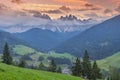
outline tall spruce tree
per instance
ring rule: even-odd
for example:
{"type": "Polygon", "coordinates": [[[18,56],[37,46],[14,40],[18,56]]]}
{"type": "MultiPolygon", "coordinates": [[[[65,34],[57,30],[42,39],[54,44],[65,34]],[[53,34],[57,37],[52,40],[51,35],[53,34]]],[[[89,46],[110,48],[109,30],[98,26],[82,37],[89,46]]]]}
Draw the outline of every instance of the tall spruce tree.
{"type": "Polygon", "coordinates": [[[77,58],[75,64],[74,62],[74,66],[72,68],[72,74],[75,76],[82,76],[82,71],[81,62],[79,58],[77,58]]]}
{"type": "Polygon", "coordinates": [[[83,58],[82,69],[82,76],[86,78],[91,79],[91,75],[92,71],[91,62],[89,58],[89,56],[87,50],[85,50],[85,53],[83,58]]]}
{"type": "Polygon", "coordinates": [[[92,69],[92,80],[102,79],[100,78],[102,78],[102,74],[100,73],[100,69],[99,69],[97,64],[96,61],[94,61],[92,69]]]}
{"type": "Polygon", "coordinates": [[[55,61],[53,60],[51,60],[48,70],[52,72],[56,72],[57,67],[55,61]]]}
{"type": "Polygon", "coordinates": [[[10,54],[9,47],[7,43],[6,42],[4,47],[3,54],[3,58],[2,56],[3,60],[3,63],[5,63],[9,65],[13,64],[12,63],[12,59],[13,60],[11,55],[10,54]]]}

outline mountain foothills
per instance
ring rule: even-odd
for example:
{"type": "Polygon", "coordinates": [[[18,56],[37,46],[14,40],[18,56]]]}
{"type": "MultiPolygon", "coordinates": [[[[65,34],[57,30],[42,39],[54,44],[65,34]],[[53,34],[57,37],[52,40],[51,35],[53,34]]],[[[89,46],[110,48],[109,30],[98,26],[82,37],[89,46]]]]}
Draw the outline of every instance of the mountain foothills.
{"type": "MultiPolygon", "coordinates": [[[[19,44],[23,45],[21,44],[26,45],[27,45],[27,43],[17,38],[13,35],[10,33],[0,30],[0,48],[2,49],[5,42],[8,42],[12,48],[14,45],[21,45],[19,44]]],[[[1,49],[0,51],[1,53],[1,49]]]]}
{"type": "Polygon", "coordinates": [[[120,67],[119,63],[120,59],[119,57],[120,55],[120,45],[119,47],[120,41],[120,36],[119,38],[120,30],[120,26],[119,28],[120,22],[120,16],[117,16],[112,18],[94,26],[82,32],[80,31],[69,32],[53,31],[45,29],[35,28],[30,29],[27,31],[19,33],[11,33],[0,30],[0,44],[1,52],[0,56],[3,63],[0,63],[0,75],[2,76],[0,79],[2,80],[6,79],[13,80],[15,79],[20,80],[23,78],[27,80],[29,78],[32,80],[39,80],[39,78],[45,80],[53,79],[54,80],[69,80],[67,79],[74,80],[83,80],[81,79],[84,78],[93,79],[95,80],[104,78],[109,80],[109,78],[114,78],[111,80],[119,80],[120,76],[118,70],[120,67]],[[60,74],[59,74],[56,72],[71,74],[78,77],[69,76],[60,74]],[[35,70],[18,68],[18,67],[37,69],[35,70]],[[17,77],[16,78],[16,74],[21,76],[17,77]],[[15,65],[16,66],[9,66],[11,65],[15,65]],[[5,45],[3,49],[3,47],[4,43],[5,45]],[[10,53],[9,50],[9,46],[10,48],[10,53]],[[97,60],[98,61],[93,61],[93,60],[97,60]],[[49,71],[50,72],[45,72],[45,71],[49,71]],[[83,77],[82,78],[77,78],[79,77],[83,77]],[[26,75],[26,77],[23,76],[26,75]],[[102,59],[100,60],[97,59],[102,59]],[[115,68],[112,67],[117,67],[115,68]],[[43,71],[40,70],[45,70],[43,71]],[[102,75],[101,73],[102,70],[102,75]],[[108,73],[110,72],[111,74],[108,73]],[[46,76],[43,75],[48,75],[46,76]]]}
{"type": "Polygon", "coordinates": [[[120,52],[116,52],[118,53],[114,53],[114,55],[108,57],[101,60],[98,60],[98,62],[99,66],[103,69],[108,70],[110,66],[115,67],[119,69],[120,67],[120,63],[119,65],[120,59],[120,52]]]}
{"type": "Polygon", "coordinates": [[[52,50],[54,50],[52,49],[59,45],[63,42],[78,34],[79,33],[81,33],[79,31],[71,32],[60,32],[56,31],[54,32],[50,30],[43,30],[39,28],[34,28],[32,29],[31,29],[25,32],[21,33],[16,33],[12,35],[14,35],[18,38],[22,40],[27,42],[37,50],[45,52],[52,50]]]}
{"type": "Polygon", "coordinates": [[[85,50],[88,50],[90,54],[91,59],[99,59],[104,58],[110,56],[115,53],[120,51],[119,45],[120,41],[119,35],[120,33],[120,29],[119,24],[120,26],[119,20],[120,22],[120,16],[117,16],[110,19],[92,27],[82,32],[81,31],[67,32],[63,32],[47,30],[45,28],[45,30],[38,28],[34,28],[24,32],[20,33],[11,33],[3,31],[0,31],[1,45],[0,45],[2,49],[3,43],[7,42],[11,45],[9,46],[22,45],[23,45],[34,48],[35,49],[39,51],[45,52],[54,51],[58,52],[59,53],[70,53],[71,55],[78,56],[82,57],[85,50]]]}
{"type": "Polygon", "coordinates": [[[120,34],[120,15],[115,17],[114,17],[106,21],[104,21],[104,22],[94,26],[91,28],[75,36],[61,44],[55,48],[55,51],[63,53],[63,52],[67,52],[72,54],[73,55],[79,56],[83,56],[83,54],[84,50],[88,50],[90,54],[90,57],[93,59],[99,59],[104,58],[108,56],[110,56],[115,53],[119,51],[120,51],[120,36],[119,38],[120,34]]]}
{"type": "Polygon", "coordinates": [[[108,0],[99,2],[94,0],[0,0],[0,80],[120,80],[120,14],[120,9],[119,0],[108,0]]]}

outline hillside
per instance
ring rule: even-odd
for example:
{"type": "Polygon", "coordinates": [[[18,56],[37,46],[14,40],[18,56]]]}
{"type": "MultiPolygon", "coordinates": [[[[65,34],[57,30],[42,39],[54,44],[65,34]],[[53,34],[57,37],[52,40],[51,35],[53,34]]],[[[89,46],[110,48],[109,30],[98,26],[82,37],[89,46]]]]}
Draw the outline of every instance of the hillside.
{"type": "Polygon", "coordinates": [[[74,32],[58,32],[56,31],[54,32],[50,30],[45,30],[38,28],[35,28],[31,29],[27,31],[22,33],[18,33],[14,34],[16,37],[29,43],[31,46],[40,51],[46,52],[53,49],[55,47],[63,42],[68,39],[79,33],[78,31],[74,32]]]}
{"type": "Polygon", "coordinates": [[[75,77],[68,75],[53,73],[43,71],[39,71],[30,69],[19,68],[17,67],[11,66],[1,63],[0,64],[0,80],[83,80],[83,79],[76,77],[75,77]]]}
{"type": "Polygon", "coordinates": [[[108,70],[109,66],[116,67],[116,68],[120,68],[120,52],[116,53],[113,55],[104,59],[100,60],[97,61],[99,65],[102,69],[108,70]]]}
{"type": "Polygon", "coordinates": [[[24,58],[27,62],[29,66],[33,65],[38,66],[39,65],[41,61],[45,63],[43,64],[46,64],[47,67],[50,59],[51,60],[54,59],[58,65],[71,65],[71,64],[75,58],[74,56],[69,54],[70,53],[64,53],[62,54],[56,53],[53,51],[51,51],[47,53],[43,53],[35,50],[35,49],[22,45],[15,45],[13,49],[14,55],[13,53],[13,57],[15,61],[20,61],[18,60],[22,58],[20,57],[24,57],[24,58]]]}
{"type": "MultiPolygon", "coordinates": [[[[0,49],[4,49],[3,48],[3,47],[6,42],[9,43],[9,44],[12,48],[14,45],[21,45],[19,44],[24,45],[28,45],[28,44],[21,40],[17,38],[13,35],[10,33],[0,30],[0,49]]],[[[1,53],[1,50],[0,51],[1,53]]]]}
{"type": "Polygon", "coordinates": [[[91,59],[99,59],[104,58],[110,56],[115,53],[119,51],[120,51],[120,36],[119,38],[120,34],[120,15],[115,17],[114,17],[104,22],[94,26],[78,35],[66,41],[60,45],[55,48],[55,51],[63,53],[63,52],[67,52],[77,56],[83,56],[84,51],[87,49],[90,55],[91,59]]]}

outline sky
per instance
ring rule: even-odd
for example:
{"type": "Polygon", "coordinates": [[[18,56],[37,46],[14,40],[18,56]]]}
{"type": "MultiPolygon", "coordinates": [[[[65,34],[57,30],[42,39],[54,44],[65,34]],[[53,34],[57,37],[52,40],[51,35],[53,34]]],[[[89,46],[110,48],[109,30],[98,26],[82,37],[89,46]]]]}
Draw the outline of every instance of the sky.
{"type": "Polygon", "coordinates": [[[79,18],[82,19],[94,18],[95,19],[102,19],[114,16],[115,15],[119,14],[120,10],[120,0],[0,0],[0,3],[3,3],[8,6],[11,6],[12,9],[17,10],[26,10],[24,11],[33,10],[39,12],[43,14],[45,14],[49,15],[52,19],[56,19],[60,17],[61,16],[69,15],[70,14],[74,15],[79,18]]]}
{"type": "Polygon", "coordinates": [[[94,25],[98,24],[110,18],[120,14],[120,0],[0,0],[0,29],[10,32],[23,32],[32,28],[51,29],[49,30],[56,31],[74,31],[79,30],[83,31],[93,26],[94,25]],[[71,21],[71,18],[75,18],[73,19],[71,21]],[[65,20],[62,20],[63,18],[65,20]],[[61,18],[62,16],[62,19],[61,18]]]}

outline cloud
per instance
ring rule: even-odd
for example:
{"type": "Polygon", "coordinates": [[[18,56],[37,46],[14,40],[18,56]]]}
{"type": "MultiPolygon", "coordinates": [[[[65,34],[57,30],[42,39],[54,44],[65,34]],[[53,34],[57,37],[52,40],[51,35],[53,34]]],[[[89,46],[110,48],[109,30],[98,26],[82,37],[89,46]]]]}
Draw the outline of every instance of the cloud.
{"type": "Polygon", "coordinates": [[[18,4],[22,3],[22,0],[11,0],[12,3],[17,3],[18,4]]]}
{"type": "Polygon", "coordinates": [[[88,3],[86,3],[85,6],[88,7],[93,7],[95,5],[88,3]]]}
{"type": "Polygon", "coordinates": [[[95,18],[99,17],[96,13],[92,12],[93,13],[84,14],[85,16],[90,17],[94,17],[95,18]]]}
{"type": "Polygon", "coordinates": [[[118,12],[120,12],[120,4],[115,10],[118,12]]]}
{"type": "Polygon", "coordinates": [[[64,11],[68,11],[67,12],[71,10],[69,7],[65,6],[61,6],[59,9],[64,11]]]}
{"type": "Polygon", "coordinates": [[[89,8],[82,8],[77,10],[80,11],[84,11],[93,10],[91,11],[101,10],[103,8],[96,7],[93,7],[89,8]]]}
{"type": "Polygon", "coordinates": [[[82,8],[77,10],[80,11],[84,11],[93,10],[91,11],[101,10],[103,8],[97,5],[95,5],[91,3],[87,3],[85,4],[81,7],[82,8]]]}
{"type": "Polygon", "coordinates": [[[105,9],[104,12],[104,13],[108,14],[106,13],[111,13],[113,11],[109,9],[105,9]]]}
{"type": "Polygon", "coordinates": [[[51,14],[61,14],[62,12],[62,11],[55,9],[57,10],[53,10],[41,11],[43,12],[51,14]]]}
{"type": "Polygon", "coordinates": [[[8,7],[1,3],[0,4],[0,10],[7,10],[8,8],[8,7]]]}
{"type": "Polygon", "coordinates": [[[79,5],[83,5],[89,2],[85,1],[87,0],[54,0],[55,2],[64,3],[62,4],[66,4],[79,5]]]}
{"type": "Polygon", "coordinates": [[[85,23],[78,21],[72,21],[74,22],[69,21],[55,20],[48,20],[34,17],[30,16],[18,16],[14,18],[15,17],[9,16],[0,16],[0,25],[1,25],[0,29],[10,32],[22,32],[28,30],[32,28],[36,28],[47,29],[54,31],[65,31],[63,32],[68,31],[68,32],[70,31],[74,31],[78,30],[82,31],[90,27],[95,24],[96,24],[95,20],[94,23],[85,23]]]}
{"type": "Polygon", "coordinates": [[[32,10],[27,10],[27,12],[32,13],[30,14],[34,17],[45,19],[50,19],[48,20],[52,19],[46,14],[42,14],[38,11],[32,10]]]}
{"type": "Polygon", "coordinates": [[[90,9],[84,8],[80,9],[77,10],[79,11],[88,11],[90,9]]]}
{"type": "Polygon", "coordinates": [[[101,10],[103,8],[98,7],[94,7],[89,10],[101,10]]]}

